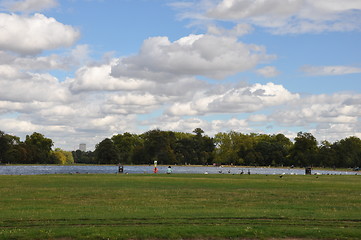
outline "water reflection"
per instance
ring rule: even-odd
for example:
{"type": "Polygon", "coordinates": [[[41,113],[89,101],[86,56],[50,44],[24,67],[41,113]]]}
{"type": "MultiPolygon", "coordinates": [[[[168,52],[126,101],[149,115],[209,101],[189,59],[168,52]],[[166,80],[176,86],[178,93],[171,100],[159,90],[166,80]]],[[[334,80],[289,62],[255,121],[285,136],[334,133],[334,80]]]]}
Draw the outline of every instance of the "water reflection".
{"type": "MultiPolygon", "coordinates": [[[[43,165],[36,166],[30,165],[8,166],[4,165],[0,167],[0,175],[29,175],[52,174],[114,174],[118,172],[118,166],[96,166],[92,165],[80,166],[77,165],[73,166],[65,166],[43,165]]],[[[270,175],[274,174],[281,175],[305,175],[305,169],[297,169],[263,168],[227,167],[208,167],[172,166],[173,174],[187,173],[188,174],[266,174],[270,175]]],[[[133,174],[152,174],[154,166],[124,166],[124,173],[133,174]]],[[[316,174],[351,175],[358,174],[358,172],[352,171],[337,171],[317,170],[313,170],[311,174],[316,174]]],[[[157,174],[166,174],[168,166],[158,166],[159,170],[157,174]]]]}

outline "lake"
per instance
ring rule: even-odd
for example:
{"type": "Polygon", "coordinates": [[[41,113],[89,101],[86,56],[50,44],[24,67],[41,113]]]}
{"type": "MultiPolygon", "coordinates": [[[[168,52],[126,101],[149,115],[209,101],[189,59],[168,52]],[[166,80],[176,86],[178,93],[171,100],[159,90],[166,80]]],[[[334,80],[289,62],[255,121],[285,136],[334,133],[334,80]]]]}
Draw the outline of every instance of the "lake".
{"type": "MultiPolygon", "coordinates": [[[[53,174],[114,174],[118,172],[118,166],[90,165],[68,165],[64,166],[52,165],[22,165],[12,166],[0,165],[0,175],[30,175],[53,174]]],[[[289,168],[288,169],[261,167],[224,167],[202,166],[171,166],[174,174],[180,173],[195,174],[243,174],[249,174],[247,173],[254,174],[279,175],[283,174],[290,175],[304,175],[306,170],[289,168]]],[[[148,174],[153,173],[154,166],[130,166],[126,165],[124,168],[124,173],[133,174],[142,174],[140,173],[148,174]]],[[[312,169],[312,174],[350,175],[360,174],[352,170],[348,171],[314,170],[312,169]]],[[[158,166],[158,174],[165,174],[167,171],[167,166],[158,166]]]]}

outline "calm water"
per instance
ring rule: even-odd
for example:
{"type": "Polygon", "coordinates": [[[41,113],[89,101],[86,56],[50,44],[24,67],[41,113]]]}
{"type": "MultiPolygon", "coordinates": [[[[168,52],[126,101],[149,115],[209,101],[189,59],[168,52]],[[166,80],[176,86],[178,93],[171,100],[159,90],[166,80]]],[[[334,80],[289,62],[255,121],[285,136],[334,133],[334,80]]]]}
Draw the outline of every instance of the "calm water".
{"type": "MultiPolygon", "coordinates": [[[[97,173],[104,174],[115,174],[118,170],[118,166],[60,166],[44,165],[36,166],[30,165],[12,166],[0,165],[0,175],[29,175],[52,174],[75,174],[79,173],[84,174],[93,174],[97,173]]],[[[198,167],[176,166],[172,166],[173,173],[182,173],[205,174],[205,173],[212,174],[242,174],[248,174],[248,170],[252,174],[270,174],[304,175],[306,170],[300,169],[289,169],[267,168],[252,168],[230,167],[198,167]]],[[[134,174],[145,173],[153,173],[153,166],[124,166],[124,173],[134,174]]],[[[353,171],[335,171],[313,170],[311,174],[325,174],[350,175],[361,174],[361,173],[353,171]]],[[[158,174],[165,174],[167,171],[167,166],[158,166],[158,174]]]]}

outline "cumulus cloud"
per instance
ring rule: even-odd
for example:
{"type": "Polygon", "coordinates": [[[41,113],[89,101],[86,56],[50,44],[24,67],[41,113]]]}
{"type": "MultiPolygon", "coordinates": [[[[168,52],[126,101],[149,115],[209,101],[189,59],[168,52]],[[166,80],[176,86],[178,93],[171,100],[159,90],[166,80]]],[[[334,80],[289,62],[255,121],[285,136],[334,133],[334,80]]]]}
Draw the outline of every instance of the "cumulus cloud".
{"type": "Polygon", "coordinates": [[[0,76],[0,100],[6,101],[23,102],[48,102],[55,101],[66,102],[70,97],[70,92],[64,84],[60,83],[56,78],[49,74],[27,73],[23,73],[16,71],[12,70],[9,75],[5,78],[0,76]]]}
{"type": "Polygon", "coordinates": [[[0,121],[0,125],[2,126],[6,126],[6,130],[9,132],[14,132],[29,133],[37,131],[40,131],[38,130],[40,126],[35,125],[30,122],[22,120],[20,120],[12,118],[1,118],[0,121]]]}
{"type": "Polygon", "coordinates": [[[264,77],[268,78],[275,77],[281,73],[273,66],[267,66],[256,70],[256,73],[264,77]]]}
{"type": "Polygon", "coordinates": [[[56,7],[58,4],[56,0],[20,0],[16,1],[6,0],[8,1],[4,1],[1,5],[9,11],[16,12],[36,12],[51,8],[56,7]]]}
{"type": "Polygon", "coordinates": [[[2,78],[3,79],[15,79],[22,78],[27,76],[26,74],[20,71],[16,68],[15,67],[10,65],[7,65],[3,64],[5,65],[0,65],[0,82],[2,78]]]}
{"type": "Polygon", "coordinates": [[[109,63],[103,63],[86,66],[82,67],[75,72],[75,78],[71,79],[67,79],[67,81],[70,85],[70,89],[75,92],[88,91],[96,91],[105,90],[109,91],[124,90],[138,90],[153,86],[149,81],[138,79],[125,77],[121,78],[118,78],[111,76],[111,71],[116,61],[113,61],[109,63]]]}
{"type": "Polygon", "coordinates": [[[265,107],[273,106],[285,103],[291,100],[299,99],[299,94],[293,94],[280,85],[276,85],[272,83],[265,84],[267,85],[256,84],[249,86],[236,88],[232,88],[224,92],[215,93],[203,92],[196,94],[192,100],[187,102],[178,102],[172,105],[167,111],[168,114],[177,116],[184,115],[202,115],[214,113],[244,113],[257,111],[265,107]]]}
{"type": "Polygon", "coordinates": [[[337,0],[320,0],[316,1],[310,0],[294,0],[290,1],[276,0],[270,0],[266,1],[260,0],[223,0],[207,10],[205,15],[210,18],[226,20],[243,21],[251,23],[262,27],[269,28],[272,32],[277,34],[294,33],[319,32],[328,31],[345,31],[360,30],[361,8],[361,2],[352,0],[339,1],[337,0]]]}
{"type": "Polygon", "coordinates": [[[200,128],[205,131],[206,134],[212,136],[220,132],[234,131],[247,132],[251,132],[252,130],[248,123],[245,119],[232,118],[223,120],[207,120],[197,117],[183,118],[179,116],[174,116],[164,115],[155,119],[142,122],[143,125],[148,125],[150,129],[163,129],[174,131],[183,132],[187,132],[191,133],[195,128],[200,128]]]}
{"type": "Polygon", "coordinates": [[[254,114],[248,117],[248,119],[249,121],[254,122],[267,122],[268,120],[268,116],[264,114],[254,114]]]}
{"type": "Polygon", "coordinates": [[[11,68],[24,71],[36,71],[59,70],[70,70],[75,69],[81,65],[89,61],[89,49],[88,45],[78,45],[68,51],[61,54],[53,54],[45,56],[19,56],[10,52],[0,51],[0,70],[1,68],[0,75],[6,72],[5,68],[11,68]]]}
{"type": "Polygon", "coordinates": [[[281,110],[276,111],[272,116],[272,119],[282,124],[297,126],[295,125],[306,126],[310,124],[317,123],[349,124],[353,124],[359,122],[359,117],[361,113],[361,107],[359,103],[361,102],[361,95],[359,94],[336,93],[331,95],[313,95],[302,98],[295,102],[290,102],[288,106],[281,110]]]}
{"type": "Polygon", "coordinates": [[[169,98],[164,96],[159,96],[148,93],[128,93],[126,94],[117,94],[111,95],[103,106],[103,111],[107,113],[116,114],[122,114],[126,115],[133,114],[145,114],[149,113],[158,108],[165,102],[169,101],[169,98]]]}
{"type": "Polygon", "coordinates": [[[171,75],[184,76],[192,76],[200,75],[215,79],[221,79],[234,74],[254,68],[257,64],[271,60],[276,56],[267,55],[264,47],[257,45],[238,42],[236,38],[210,35],[190,35],[173,42],[166,37],[155,37],[145,40],[140,51],[137,55],[124,58],[120,60],[119,64],[112,69],[112,75],[116,77],[123,76],[144,78],[154,76],[154,79],[171,79],[171,75]]]}
{"type": "Polygon", "coordinates": [[[301,72],[302,71],[308,75],[315,76],[320,76],[335,75],[339,75],[352,74],[361,73],[361,68],[357,67],[345,66],[304,66],[301,68],[301,72]]]}
{"type": "Polygon", "coordinates": [[[350,124],[351,123],[346,124],[340,123],[328,123],[318,124],[316,128],[312,128],[309,132],[310,132],[319,139],[322,140],[334,141],[338,141],[343,138],[345,138],[351,136],[355,136],[359,138],[361,138],[361,125],[358,121],[358,123],[350,124]]]}
{"type": "Polygon", "coordinates": [[[239,23],[241,24],[238,24],[230,30],[213,24],[209,25],[207,29],[208,30],[208,34],[224,36],[239,37],[250,33],[253,29],[251,25],[243,23],[239,23]]]}
{"type": "Polygon", "coordinates": [[[73,45],[80,35],[79,31],[74,28],[74,27],[60,23],[53,18],[49,18],[43,15],[38,13],[31,16],[21,16],[13,14],[0,13],[0,50],[4,50],[22,54],[36,54],[46,50],[55,49],[61,47],[68,47],[73,45]]]}

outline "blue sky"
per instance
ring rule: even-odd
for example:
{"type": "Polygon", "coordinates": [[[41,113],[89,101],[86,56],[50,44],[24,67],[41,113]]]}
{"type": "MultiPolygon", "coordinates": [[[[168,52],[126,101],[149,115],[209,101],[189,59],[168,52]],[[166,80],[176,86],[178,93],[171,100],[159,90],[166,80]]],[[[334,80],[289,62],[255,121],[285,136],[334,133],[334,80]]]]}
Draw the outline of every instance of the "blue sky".
{"type": "Polygon", "coordinates": [[[267,134],[282,133],[291,138],[295,137],[298,131],[310,132],[320,141],[324,140],[335,141],[350,136],[361,137],[361,45],[361,0],[355,0],[289,0],[202,0],[196,1],[162,0],[0,0],[0,130],[22,137],[33,132],[39,132],[52,139],[56,146],[68,150],[78,149],[78,143],[86,143],[89,150],[106,137],[125,132],[139,133],[156,128],[163,130],[190,132],[199,126],[208,135],[234,130],[246,133],[254,132],[267,134]]]}

